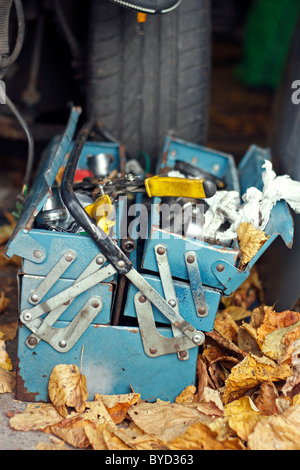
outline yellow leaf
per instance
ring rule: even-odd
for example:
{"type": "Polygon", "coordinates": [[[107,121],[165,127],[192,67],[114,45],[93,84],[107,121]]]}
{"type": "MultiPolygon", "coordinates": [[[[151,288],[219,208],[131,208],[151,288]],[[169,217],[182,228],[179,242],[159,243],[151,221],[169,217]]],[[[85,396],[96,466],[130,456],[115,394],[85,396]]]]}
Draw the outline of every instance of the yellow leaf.
{"type": "Polygon", "coordinates": [[[263,382],[268,381],[277,382],[275,381],[285,380],[292,375],[291,367],[287,364],[278,365],[273,361],[265,357],[261,358],[248,353],[244,360],[231,369],[231,372],[225,383],[225,389],[223,397],[223,401],[225,404],[241,397],[248,390],[263,382]]]}
{"type": "Polygon", "coordinates": [[[109,432],[106,428],[106,430],[103,430],[103,437],[108,450],[117,450],[121,451],[128,450],[132,450],[132,448],[124,443],[122,440],[113,433],[109,432]]]}
{"type": "Polygon", "coordinates": [[[284,328],[280,328],[273,331],[265,336],[265,340],[262,346],[262,352],[269,357],[279,362],[282,358],[287,348],[287,343],[286,338],[289,333],[291,338],[290,341],[291,343],[300,337],[300,321],[294,325],[284,328]]]}
{"type": "Polygon", "coordinates": [[[109,424],[113,426],[114,422],[100,397],[98,396],[97,400],[93,402],[86,402],[86,410],[80,415],[82,419],[89,420],[95,424],[97,428],[102,426],[104,424],[109,424]]]}
{"type": "Polygon", "coordinates": [[[251,434],[259,420],[263,418],[262,417],[252,401],[249,397],[243,397],[225,406],[224,414],[228,419],[228,423],[231,429],[235,431],[239,438],[245,441],[248,439],[249,434],[251,434]]]}
{"type": "Polygon", "coordinates": [[[195,386],[189,385],[181,392],[179,396],[176,397],[175,402],[176,403],[192,403],[195,399],[195,395],[197,390],[195,386]]]}
{"type": "Polygon", "coordinates": [[[231,341],[235,340],[238,330],[238,326],[229,313],[225,312],[224,312],[217,314],[215,321],[214,328],[214,329],[224,337],[231,341]]]}
{"type": "Polygon", "coordinates": [[[213,431],[206,425],[200,422],[198,422],[190,426],[185,432],[185,433],[167,444],[167,448],[174,451],[179,450],[186,450],[190,451],[195,450],[240,450],[242,446],[241,446],[237,440],[233,441],[228,440],[222,441],[218,441],[217,437],[217,433],[213,431]]]}
{"type": "Polygon", "coordinates": [[[293,400],[293,405],[297,405],[298,403],[300,406],[300,393],[294,396],[292,402],[293,400]]]}
{"type": "Polygon", "coordinates": [[[141,395],[137,393],[128,393],[130,394],[110,395],[103,395],[95,394],[95,400],[102,400],[106,408],[109,413],[115,424],[119,424],[125,419],[128,409],[133,405],[137,403],[140,399],[141,395]]]}
{"type": "MultiPolygon", "coordinates": [[[[5,340],[4,342],[1,338],[0,341],[0,367],[1,367],[6,370],[11,371],[12,369],[12,363],[10,358],[6,350],[5,340]]],[[[0,338],[3,337],[3,333],[0,332],[0,338]]]]}
{"type": "Polygon", "coordinates": [[[258,230],[250,224],[244,221],[237,229],[237,233],[239,242],[239,246],[242,253],[242,257],[240,265],[243,267],[247,265],[257,253],[267,240],[268,240],[269,236],[266,236],[262,230],[258,230]]]}
{"type": "Polygon", "coordinates": [[[102,425],[97,425],[97,427],[95,428],[91,426],[86,426],[84,430],[86,435],[93,450],[108,450],[103,434],[103,431],[106,429],[107,425],[105,424],[100,424],[102,425]]]}
{"type": "Polygon", "coordinates": [[[64,442],[58,439],[56,439],[56,441],[50,443],[40,442],[37,444],[36,449],[36,450],[47,451],[65,450],[69,450],[66,446],[64,442]]]}
{"type": "Polygon", "coordinates": [[[85,410],[85,403],[88,397],[86,379],[84,375],[82,375],[76,365],[69,365],[61,364],[56,366],[55,366],[50,376],[48,387],[49,396],[51,401],[62,417],[66,418],[68,415],[67,407],[73,407],[79,414],[85,410]]]}
{"type": "Polygon", "coordinates": [[[171,440],[184,433],[188,426],[204,419],[202,415],[195,409],[179,404],[162,404],[157,402],[155,403],[141,403],[129,409],[128,414],[134,423],[145,433],[155,437],[161,441],[166,442],[171,440]]]}
{"type": "Polygon", "coordinates": [[[83,419],[79,416],[73,418],[68,418],[60,422],[61,423],[54,424],[44,429],[44,432],[52,433],[67,443],[71,445],[76,448],[85,448],[89,447],[90,443],[86,431],[89,428],[96,429],[96,425],[89,420],[83,419]]]}
{"type": "Polygon", "coordinates": [[[53,405],[49,403],[29,403],[23,413],[19,413],[13,416],[10,420],[10,425],[13,429],[21,431],[32,431],[43,430],[49,426],[56,423],[60,422],[62,418],[57,411],[53,405]]]}
{"type": "Polygon", "coordinates": [[[271,416],[258,423],[253,432],[248,439],[248,445],[250,450],[300,450],[300,405],[296,405],[287,410],[279,416],[271,416]]]}
{"type": "Polygon", "coordinates": [[[9,393],[13,393],[15,388],[16,383],[15,374],[7,370],[0,367],[0,394],[9,393]]]}

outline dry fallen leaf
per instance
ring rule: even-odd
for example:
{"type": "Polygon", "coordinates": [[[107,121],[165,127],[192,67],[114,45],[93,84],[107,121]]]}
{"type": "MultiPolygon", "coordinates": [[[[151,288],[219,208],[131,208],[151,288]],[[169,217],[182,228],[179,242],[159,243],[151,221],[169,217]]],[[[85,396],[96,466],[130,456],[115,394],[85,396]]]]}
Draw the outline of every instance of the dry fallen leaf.
{"type": "Polygon", "coordinates": [[[300,405],[295,405],[279,416],[271,416],[258,423],[253,432],[248,439],[248,445],[250,450],[300,450],[300,405]]]}
{"type": "Polygon", "coordinates": [[[95,450],[108,450],[103,434],[103,431],[106,430],[107,426],[106,424],[100,424],[102,425],[97,425],[97,427],[87,426],[85,427],[84,431],[89,442],[91,447],[95,450]]]}
{"type": "Polygon", "coordinates": [[[29,403],[23,413],[19,413],[13,416],[10,420],[10,425],[13,429],[21,431],[32,431],[43,430],[50,425],[58,423],[62,420],[62,418],[57,411],[53,405],[49,403],[29,403]]]}
{"type": "Polygon", "coordinates": [[[108,450],[116,450],[121,451],[128,450],[132,450],[132,448],[124,443],[121,439],[112,432],[110,432],[106,429],[104,430],[103,431],[103,438],[107,447],[108,450]]]}
{"type": "Polygon", "coordinates": [[[253,431],[255,427],[258,422],[262,417],[258,410],[252,401],[249,397],[242,397],[225,406],[224,414],[228,419],[228,423],[230,428],[235,431],[239,438],[243,440],[243,441],[247,441],[248,437],[253,431]]]}
{"type": "Polygon", "coordinates": [[[62,417],[66,418],[69,415],[67,407],[74,408],[79,414],[85,410],[85,403],[88,397],[86,380],[85,376],[81,373],[76,365],[69,365],[61,364],[56,366],[55,366],[50,376],[48,388],[49,396],[51,401],[62,417]]]}
{"type": "Polygon", "coordinates": [[[265,306],[263,310],[264,314],[263,320],[261,324],[257,329],[258,340],[262,343],[264,342],[266,336],[271,333],[278,329],[286,328],[297,324],[300,320],[300,312],[288,311],[280,312],[276,312],[273,307],[269,307],[265,306]]]}
{"type": "Polygon", "coordinates": [[[262,352],[267,356],[279,362],[281,362],[284,356],[286,360],[290,358],[286,355],[287,347],[300,337],[300,321],[294,325],[289,326],[284,328],[279,328],[271,332],[265,336],[264,342],[262,346],[262,352]]]}
{"type": "Polygon", "coordinates": [[[238,440],[233,441],[229,440],[219,441],[217,438],[217,433],[213,431],[206,425],[203,423],[199,422],[190,426],[184,433],[185,434],[179,436],[172,441],[167,443],[167,448],[174,451],[179,450],[186,450],[190,451],[195,450],[241,450],[242,446],[238,440]]]}
{"type": "Polygon", "coordinates": [[[89,420],[95,424],[97,428],[102,426],[104,424],[109,424],[114,427],[114,422],[102,400],[100,395],[98,395],[96,400],[92,402],[86,402],[86,408],[84,412],[80,415],[82,419],[89,420]]]}
{"type": "Polygon", "coordinates": [[[115,424],[119,424],[125,419],[128,409],[139,401],[141,397],[141,395],[137,393],[128,393],[130,394],[116,395],[103,395],[95,394],[95,400],[101,400],[104,404],[106,408],[113,420],[115,424]]]}
{"type": "Polygon", "coordinates": [[[71,418],[68,418],[56,424],[51,425],[44,429],[44,431],[55,435],[62,440],[76,448],[85,448],[89,447],[90,443],[86,431],[88,429],[96,430],[96,425],[89,420],[83,419],[79,416],[71,418]]]}
{"type": "Polygon", "coordinates": [[[181,404],[167,403],[155,402],[157,403],[142,403],[129,409],[128,414],[134,423],[145,433],[155,437],[161,441],[166,442],[172,440],[185,432],[188,426],[204,419],[204,418],[196,409],[190,408],[181,404]]]}
{"type": "Polygon", "coordinates": [[[48,451],[64,450],[69,450],[69,449],[65,444],[65,442],[59,439],[58,439],[54,436],[50,436],[51,438],[49,439],[53,442],[47,443],[43,442],[39,442],[36,447],[36,450],[48,451]]]}
{"type": "Polygon", "coordinates": [[[242,253],[242,258],[240,264],[241,267],[245,267],[253,258],[268,239],[269,238],[262,230],[258,230],[249,223],[244,222],[238,227],[237,231],[239,246],[242,253]]]}
{"type": "Polygon", "coordinates": [[[179,396],[176,397],[175,402],[176,403],[180,403],[182,404],[187,403],[191,403],[195,401],[195,395],[197,390],[195,386],[191,385],[189,385],[181,392],[179,396]]]}
{"type": "Polygon", "coordinates": [[[260,388],[259,394],[256,400],[255,399],[255,404],[262,415],[269,416],[273,415],[278,413],[278,407],[277,400],[279,396],[275,386],[272,382],[263,382],[260,388]]]}
{"type": "Polygon", "coordinates": [[[236,339],[238,330],[238,326],[236,322],[235,322],[230,314],[224,311],[222,313],[218,313],[215,320],[214,329],[224,337],[231,341],[233,341],[236,339]]]}
{"type": "Polygon", "coordinates": [[[0,394],[9,393],[13,393],[15,389],[16,383],[15,373],[12,372],[7,370],[0,367],[0,394]]]}
{"type": "Polygon", "coordinates": [[[0,330],[0,367],[9,371],[13,370],[12,369],[12,363],[10,358],[6,350],[6,347],[5,342],[2,338],[3,336],[3,332],[2,334],[0,330]]]}
{"type": "Polygon", "coordinates": [[[251,354],[248,354],[244,360],[233,368],[225,384],[225,389],[223,397],[223,402],[226,404],[244,395],[244,393],[261,383],[267,381],[277,382],[275,381],[285,380],[293,374],[290,367],[287,363],[278,365],[273,361],[265,357],[258,357],[251,354]]]}

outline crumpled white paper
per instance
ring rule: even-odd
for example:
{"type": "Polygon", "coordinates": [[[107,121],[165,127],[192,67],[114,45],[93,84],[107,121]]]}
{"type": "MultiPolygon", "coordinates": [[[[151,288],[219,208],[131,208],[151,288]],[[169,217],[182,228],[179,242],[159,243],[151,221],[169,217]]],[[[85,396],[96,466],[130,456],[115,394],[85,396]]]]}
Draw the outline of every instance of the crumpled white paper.
{"type": "Polygon", "coordinates": [[[212,238],[226,244],[237,237],[237,229],[242,222],[247,222],[251,224],[256,228],[260,230],[264,230],[268,223],[272,209],[279,200],[285,200],[290,207],[298,214],[300,214],[300,182],[292,180],[289,175],[277,176],[270,161],[266,160],[263,165],[264,171],[262,175],[263,187],[263,191],[251,186],[243,196],[241,202],[238,192],[234,191],[218,191],[213,197],[206,200],[209,207],[205,215],[204,235],[208,238],[212,238]],[[225,222],[229,222],[230,226],[226,231],[219,230],[225,222]]]}

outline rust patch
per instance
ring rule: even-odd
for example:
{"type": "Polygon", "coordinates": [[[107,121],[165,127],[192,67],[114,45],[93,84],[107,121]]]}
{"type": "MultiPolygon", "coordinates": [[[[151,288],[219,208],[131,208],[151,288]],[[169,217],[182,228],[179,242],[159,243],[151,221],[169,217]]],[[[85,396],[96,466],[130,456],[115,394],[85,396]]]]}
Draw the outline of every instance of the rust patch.
{"type": "Polygon", "coordinates": [[[19,363],[19,359],[17,359],[16,381],[16,398],[21,401],[28,402],[37,402],[36,397],[39,393],[29,392],[25,386],[24,381],[21,376],[20,374],[19,363]]]}

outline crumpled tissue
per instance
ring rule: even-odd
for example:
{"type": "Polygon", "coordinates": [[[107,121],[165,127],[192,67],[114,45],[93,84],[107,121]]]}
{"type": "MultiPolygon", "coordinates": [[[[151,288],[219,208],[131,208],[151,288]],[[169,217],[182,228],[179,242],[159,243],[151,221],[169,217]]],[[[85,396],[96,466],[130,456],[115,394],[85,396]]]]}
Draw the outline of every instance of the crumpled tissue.
{"type": "Polygon", "coordinates": [[[271,211],[278,201],[283,200],[294,210],[296,214],[300,214],[300,182],[292,180],[288,175],[277,176],[270,161],[266,160],[263,165],[264,172],[262,173],[263,191],[251,186],[243,196],[241,201],[238,191],[218,191],[213,197],[206,200],[209,207],[205,214],[204,234],[206,238],[212,238],[226,244],[237,238],[237,230],[241,223],[246,222],[251,223],[257,230],[264,230],[268,223],[271,211]],[[230,227],[225,230],[221,229],[226,222],[230,227]]]}

